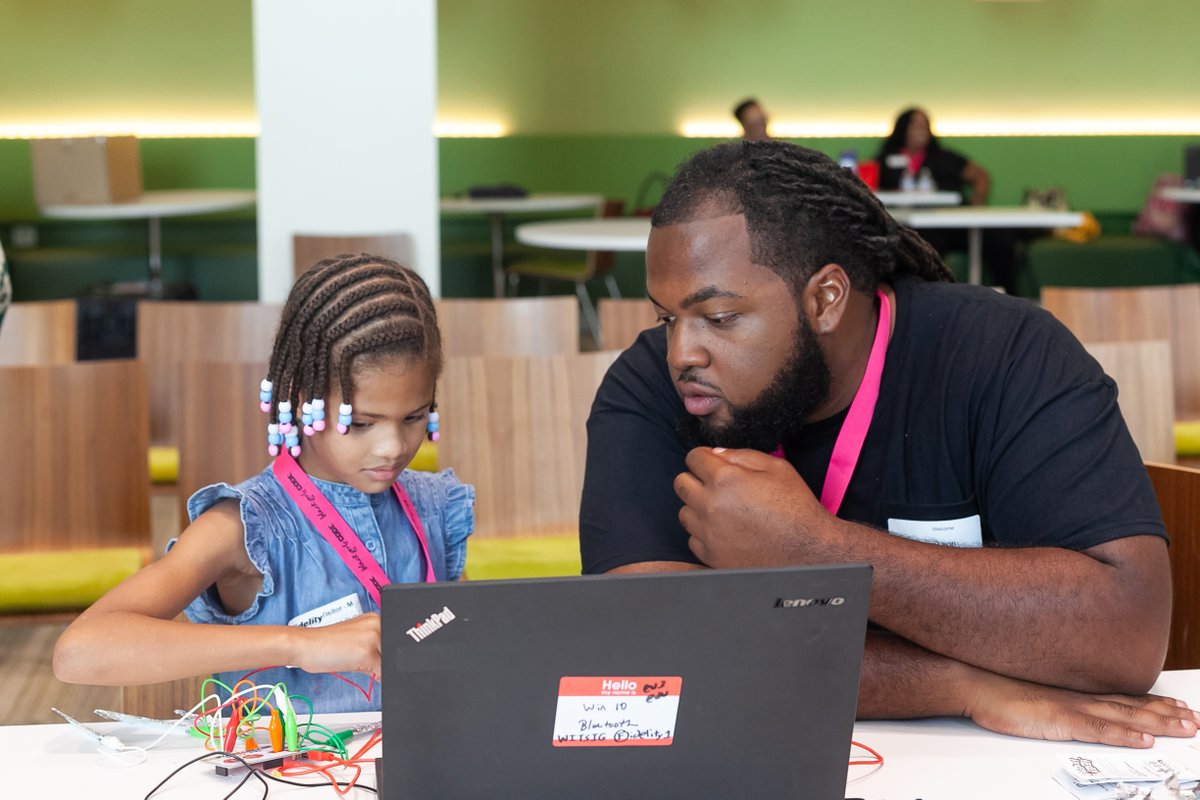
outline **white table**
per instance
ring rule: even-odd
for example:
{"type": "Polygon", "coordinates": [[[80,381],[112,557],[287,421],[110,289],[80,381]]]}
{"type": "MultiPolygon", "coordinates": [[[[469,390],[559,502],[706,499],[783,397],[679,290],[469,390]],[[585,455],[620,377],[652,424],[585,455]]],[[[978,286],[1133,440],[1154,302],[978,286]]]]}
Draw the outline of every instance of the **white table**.
{"type": "Polygon", "coordinates": [[[987,228],[1049,228],[1074,227],[1083,223],[1082,212],[1020,207],[961,206],[963,207],[922,209],[897,208],[890,211],[898,221],[915,229],[966,229],[968,234],[969,283],[980,284],[982,279],[982,231],[987,228]]]}
{"type": "Polygon", "coordinates": [[[651,227],[649,217],[617,217],[607,218],[526,223],[516,227],[515,237],[521,243],[553,249],[634,252],[645,252],[651,227]]]}
{"type": "Polygon", "coordinates": [[[90,220],[146,219],[148,223],[148,264],[149,272],[147,290],[150,297],[162,297],[161,269],[162,265],[161,232],[161,218],[168,217],[201,215],[241,209],[254,206],[257,194],[251,190],[209,189],[147,191],[135,200],[122,203],[101,204],[57,205],[44,206],[39,209],[44,216],[57,219],[90,220]]]}
{"type": "Polygon", "coordinates": [[[503,220],[506,215],[566,211],[598,208],[604,199],[601,195],[587,194],[563,194],[535,193],[524,197],[475,198],[465,197],[448,197],[440,199],[439,210],[443,215],[483,215],[489,218],[491,229],[491,251],[494,292],[495,297],[503,297],[505,292],[503,220]]]}
{"type": "Polygon", "coordinates": [[[1160,190],[1159,194],[1165,198],[1179,202],[1187,203],[1200,204],[1200,187],[1190,188],[1192,187],[1170,187],[1160,190]]]}
{"type": "Polygon", "coordinates": [[[962,201],[962,196],[959,192],[934,190],[928,191],[915,190],[910,191],[875,190],[874,194],[885,206],[894,207],[927,207],[958,206],[962,201]]]}
{"type": "MultiPolygon", "coordinates": [[[[1121,750],[1100,745],[1019,739],[990,733],[963,719],[936,719],[904,722],[861,722],[855,725],[854,739],[877,749],[886,760],[882,767],[849,766],[846,796],[868,800],[1021,800],[1071,800],[1072,796],[1052,781],[1056,755],[1070,753],[1169,755],[1191,749],[1200,740],[1160,738],[1151,750],[1121,750]]],[[[64,798],[141,798],[172,769],[202,752],[202,744],[190,737],[174,736],[151,752],[147,763],[129,768],[106,766],[90,741],[66,725],[0,726],[0,742],[10,754],[19,754],[22,769],[11,786],[29,787],[21,796],[64,798]]],[[[212,800],[233,787],[232,780],[217,776],[209,767],[195,766],[170,783],[163,800],[212,800]]],[[[1154,691],[1187,701],[1193,708],[1200,707],[1200,670],[1163,673],[1154,691]]],[[[95,723],[93,727],[118,736],[127,744],[148,744],[154,737],[118,723],[95,723]]],[[[270,796],[330,797],[329,790],[312,791],[271,783],[270,796]]],[[[340,724],[377,718],[373,714],[327,715],[318,719],[336,730],[340,724]]],[[[375,786],[374,769],[364,765],[362,783],[375,786]]],[[[248,788],[246,797],[260,796],[259,788],[248,788]]],[[[359,791],[350,798],[375,797],[366,791],[359,791]]],[[[630,787],[629,796],[637,797],[636,787],[630,787]]],[[[87,725],[93,722],[77,714],[87,725]]]]}

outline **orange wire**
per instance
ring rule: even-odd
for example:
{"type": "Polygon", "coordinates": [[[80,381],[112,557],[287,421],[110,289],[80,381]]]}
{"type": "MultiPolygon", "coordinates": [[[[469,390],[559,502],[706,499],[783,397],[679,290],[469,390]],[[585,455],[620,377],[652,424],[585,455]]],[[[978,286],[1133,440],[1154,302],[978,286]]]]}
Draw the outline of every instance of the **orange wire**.
{"type": "Polygon", "coordinates": [[[884,764],[884,759],[882,755],[872,748],[862,743],[852,740],[852,745],[868,752],[875,757],[871,760],[850,760],[847,766],[880,766],[884,764]]]}

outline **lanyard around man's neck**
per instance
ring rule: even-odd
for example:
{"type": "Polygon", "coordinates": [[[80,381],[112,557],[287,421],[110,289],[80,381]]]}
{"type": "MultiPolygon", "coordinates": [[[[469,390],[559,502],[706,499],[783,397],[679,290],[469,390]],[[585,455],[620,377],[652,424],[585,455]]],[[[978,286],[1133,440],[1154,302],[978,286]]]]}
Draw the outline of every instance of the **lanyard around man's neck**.
{"type": "MultiPolygon", "coordinates": [[[[859,458],[877,403],[890,332],[890,306],[888,298],[881,290],[877,290],[880,306],[877,327],[864,374],[837,437],[820,497],[821,504],[834,516],[838,513],[859,458]]],[[[772,454],[778,457],[785,457],[781,446],[772,454]]]]}
{"type": "MultiPolygon", "coordinates": [[[[328,499],[317,487],[287,450],[282,450],[272,464],[273,473],[283,489],[318,532],[330,545],[365,588],[376,604],[380,605],[380,590],[390,582],[378,563],[369,553],[361,540],[328,499]]],[[[427,539],[413,503],[397,480],[392,487],[402,508],[420,543],[426,565],[425,582],[436,583],[436,577],[430,556],[427,539]]]]}

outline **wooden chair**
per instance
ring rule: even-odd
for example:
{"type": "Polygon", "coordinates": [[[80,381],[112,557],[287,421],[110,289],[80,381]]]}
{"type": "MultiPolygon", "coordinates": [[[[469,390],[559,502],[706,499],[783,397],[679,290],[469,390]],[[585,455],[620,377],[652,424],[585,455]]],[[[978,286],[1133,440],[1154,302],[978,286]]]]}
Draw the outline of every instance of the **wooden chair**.
{"type": "Polygon", "coordinates": [[[658,320],[650,300],[644,298],[630,299],[601,298],[598,302],[598,312],[601,337],[600,348],[612,350],[623,350],[631,346],[641,332],[656,325],[658,320]]]}
{"type": "Polygon", "coordinates": [[[1169,344],[1164,340],[1093,343],[1085,342],[1084,346],[1117,384],[1119,391],[1118,401],[1123,416],[1144,461],[1173,462],[1175,458],[1173,385],[1169,344]]]}
{"type": "MultiPolygon", "coordinates": [[[[269,358],[282,307],[278,304],[235,302],[154,301],[140,303],[138,309],[138,357],[147,363],[150,382],[151,441],[180,444],[185,417],[181,413],[183,402],[178,381],[177,365],[191,361],[208,360],[235,362],[266,362],[269,358]]],[[[255,406],[258,391],[257,382],[246,402],[255,406]]]]}
{"type": "Polygon", "coordinates": [[[1174,594],[1170,637],[1165,670],[1200,668],[1200,572],[1196,569],[1200,562],[1200,470],[1167,464],[1147,463],[1146,467],[1155,491],[1168,534],[1171,538],[1170,551],[1173,590],[1174,594]]]}
{"type": "Polygon", "coordinates": [[[439,466],[453,468],[461,479],[476,486],[476,529],[473,538],[563,535],[578,536],[578,519],[586,446],[586,420],[599,383],[616,356],[614,350],[537,358],[448,357],[438,393],[443,435],[439,443],[439,466]]]}
{"type": "Polygon", "coordinates": [[[1098,342],[1163,339],[1169,341],[1171,350],[1175,413],[1179,419],[1200,418],[1200,284],[1127,288],[1077,288],[1047,287],[1042,289],[1041,304],[1067,326],[1082,342],[1098,342]]]}
{"type": "Polygon", "coordinates": [[[12,303],[0,328],[0,365],[66,364],[76,361],[76,303],[72,300],[49,301],[12,303]]]}
{"type": "MultiPolygon", "coordinates": [[[[588,251],[583,261],[561,261],[542,259],[518,262],[507,267],[510,289],[514,294],[522,277],[533,277],[545,280],[569,281],[573,283],[584,320],[596,342],[600,341],[600,326],[596,310],[588,292],[588,283],[597,278],[603,279],[611,297],[620,298],[620,292],[612,272],[615,262],[615,253],[607,251],[588,251]]],[[[604,200],[597,208],[597,218],[620,217],[624,208],[624,200],[604,200]]]]}
{"type": "Polygon", "coordinates": [[[176,365],[180,402],[180,417],[188,423],[182,427],[179,445],[179,474],[177,483],[181,528],[187,524],[186,501],[196,490],[216,482],[237,483],[259,472],[271,461],[266,449],[267,417],[258,406],[259,385],[267,369],[266,362],[238,362],[190,361],[176,365]]]}
{"type": "Polygon", "coordinates": [[[566,296],[489,299],[443,299],[434,301],[442,334],[444,354],[448,357],[474,355],[501,356],[545,356],[579,352],[578,309],[574,300],[566,296]]]}
{"type": "Polygon", "coordinates": [[[406,266],[412,266],[414,247],[411,235],[404,233],[385,233],[357,235],[335,234],[331,235],[297,234],[293,236],[294,278],[297,278],[321,260],[345,254],[367,253],[388,258],[406,266]]]}
{"type": "Polygon", "coordinates": [[[0,533],[0,553],[64,551],[114,547],[150,548],[147,448],[148,444],[147,379],[144,365],[132,360],[0,368],[0,475],[0,509],[4,510],[0,533]]]}

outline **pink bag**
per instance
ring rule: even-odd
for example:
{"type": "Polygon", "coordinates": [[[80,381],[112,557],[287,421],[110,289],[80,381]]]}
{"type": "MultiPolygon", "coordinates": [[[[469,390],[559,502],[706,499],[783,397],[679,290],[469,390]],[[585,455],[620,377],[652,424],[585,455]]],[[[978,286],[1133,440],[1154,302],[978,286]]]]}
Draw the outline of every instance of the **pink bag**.
{"type": "Polygon", "coordinates": [[[1155,183],[1132,227],[1134,235],[1159,237],[1183,243],[1187,237],[1184,208],[1182,203],[1168,199],[1161,194],[1162,189],[1182,186],[1182,178],[1178,175],[1169,174],[1160,176],[1155,183]]]}

